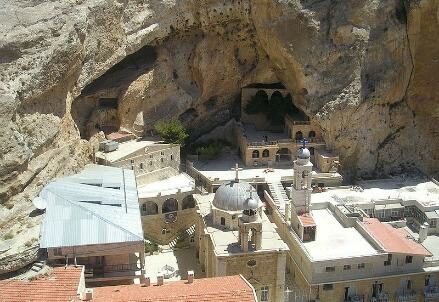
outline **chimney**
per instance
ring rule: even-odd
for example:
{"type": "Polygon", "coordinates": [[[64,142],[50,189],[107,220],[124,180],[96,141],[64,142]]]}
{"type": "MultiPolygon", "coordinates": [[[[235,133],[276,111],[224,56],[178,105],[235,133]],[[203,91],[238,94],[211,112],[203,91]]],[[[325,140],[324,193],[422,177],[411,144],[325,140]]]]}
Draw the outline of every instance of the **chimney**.
{"type": "Polygon", "coordinates": [[[142,279],[141,286],[144,287],[149,287],[150,285],[150,277],[145,277],[143,278],[142,279]]]}
{"type": "Polygon", "coordinates": [[[420,226],[419,233],[419,235],[418,242],[421,243],[427,238],[429,225],[426,221],[424,224],[420,226]]]}
{"type": "Polygon", "coordinates": [[[93,289],[85,289],[84,291],[80,293],[80,297],[81,301],[91,301],[93,298],[93,289]]]}
{"type": "Polygon", "coordinates": [[[157,285],[160,286],[164,284],[164,278],[163,273],[159,273],[157,276],[157,285]]]}
{"type": "Polygon", "coordinates": [[[190,270],[192,271],[188,271],[188,282],[189,284],[193,283],[194,279],[194,271],[190,270]]]}

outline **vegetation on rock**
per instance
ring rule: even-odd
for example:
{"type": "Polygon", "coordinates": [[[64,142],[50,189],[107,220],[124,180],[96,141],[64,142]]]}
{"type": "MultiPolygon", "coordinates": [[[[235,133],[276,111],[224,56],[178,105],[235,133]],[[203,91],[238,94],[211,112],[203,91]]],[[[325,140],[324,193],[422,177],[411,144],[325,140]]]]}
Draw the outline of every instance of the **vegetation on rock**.
{"type": "Polygon", "coordinates": [[[187,131],[181,122],[177,120],[171,120],[169,121],[161,120],[154,125],[154,127],[157,132],[163,139],[166,143],[170,143],[183,145],[185,141],[189,135],[188,135],[187,131]]]}

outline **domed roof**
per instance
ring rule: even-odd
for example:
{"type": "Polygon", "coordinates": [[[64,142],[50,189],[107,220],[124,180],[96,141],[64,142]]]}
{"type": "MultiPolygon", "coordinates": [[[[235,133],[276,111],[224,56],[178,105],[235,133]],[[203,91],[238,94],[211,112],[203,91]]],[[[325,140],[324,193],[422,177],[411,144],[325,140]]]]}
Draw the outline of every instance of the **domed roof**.
{"type": "Polygon", "coordinates": [[[306,159],[310,158],[311,155],[309,150],[305,147],[305,148],[303,147],[301,148],[299,148],[297,152],[297,157],[301,159],[306,159]]]}
{"type": "Polygon", "coordinates": [[[241,211],[251,209],[258,209],[260,202],[260,200],[256,193],[249,193],[256,190],[249,184],[250,183],[242,182],[231,181],[231,182],[221,185],[217,190],[214,197],[213,204],[216,208],[227,211],[241,211]]]}

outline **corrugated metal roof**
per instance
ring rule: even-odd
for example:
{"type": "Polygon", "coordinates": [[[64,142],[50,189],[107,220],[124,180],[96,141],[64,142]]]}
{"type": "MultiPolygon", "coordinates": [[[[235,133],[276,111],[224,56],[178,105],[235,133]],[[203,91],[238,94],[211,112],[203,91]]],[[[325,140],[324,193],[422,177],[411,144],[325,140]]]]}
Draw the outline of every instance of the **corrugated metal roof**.
{"type": "Polygon", "coordinates": [[[47,185],[41,192],[39,196],[47,201],[46,214],[42,225],[40,245],[42,248],[55,247],[89,245],[139,241],[143,241],[143,233],[138,202],[137,191],[134,172],[130,170],[123,170],[118,168],[95,165],[89,165],[81,173],[58,180],[47,185]],[[105,184],[111,184],[109,188],[105,184]]]}

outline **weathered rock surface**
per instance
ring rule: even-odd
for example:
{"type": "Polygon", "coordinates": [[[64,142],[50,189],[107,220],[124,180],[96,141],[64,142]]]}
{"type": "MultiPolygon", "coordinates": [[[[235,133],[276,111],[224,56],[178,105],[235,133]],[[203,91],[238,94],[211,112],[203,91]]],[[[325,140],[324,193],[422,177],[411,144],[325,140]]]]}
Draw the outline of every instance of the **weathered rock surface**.
{"type": "MultiPolygon", "coordinates": [[[[0,122],[2,129],[0,136],[0,237],[23,216],[21,226],[39,217],[28,217],[33,208],[29,200],[52,178],[79,170],[90,158],[92,148],[86,139],[98,133],[97,127],[109,122],[131,129],[143,117],[147,131],[157,119],[178,117],[191,129],[194,137],[204,134],[218,125],[224,124],[238,114],[240,88],[253,83],[283,83],[292,94],[294,103],[321,125],[327,143],[341,155],[343,171],[349,176],[378,176],[415,167],[427,173],[437,173],[439,169],[439,103],[438,77],[434,75],[439,67],[439,2],[434,0],[360,0],[356,1],[312,0],[211,0],[207,1],[181,0],[53,0],[0,0],[0,122]],[[103,111],[95,108],[100,98],[118,99],[117,109],[103,111]]],[[[17,250],[21,241],[17,239],[17,250]]]]}

